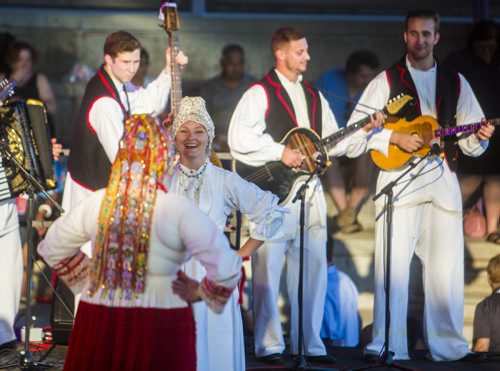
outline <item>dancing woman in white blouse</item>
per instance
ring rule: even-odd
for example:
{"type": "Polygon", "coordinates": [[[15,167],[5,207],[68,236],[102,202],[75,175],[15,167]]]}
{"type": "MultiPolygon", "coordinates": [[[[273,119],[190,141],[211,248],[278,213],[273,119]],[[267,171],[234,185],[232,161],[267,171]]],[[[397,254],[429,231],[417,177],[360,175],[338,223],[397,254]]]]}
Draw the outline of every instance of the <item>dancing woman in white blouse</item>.
{"type": "Polygon", "coordinates": [[[163,184],[163,176],[170,161],[166,135],[149,115],[140,115],[128,120],[107,188],[96,191],[76,207],[55,222],[49,229],[45,239],[38,247],[38,251],[45,260],[72,289],[85,287],[78,310],[65,363],[65,370],[131,371],[164,369],[194,371],[196,367],[195,338],[195,325],[190,305],[173,293],[172,284],[182,264],[194,256],[206,269],[206,275],[197,286],[197,293],[213,311],[220,313],[239,280],[241,269],[241,258],[230,248],[226,238],[202,211],[186,198],[167,193],[163,184]],[[80,246],[88,240],[92,242],[92,262],[80,250],[80,246]]]}
{"type": "MultiPolygon", "coordinates": [[[[200,97],[186,97],[182,99],[178,116],[174,119],[173,130],[176,148],[180,159],[174,168],[170,180],[166,182],[169,192],[186,196],[197,204],[216,224],[220,230],[224,229],[229,213],[235,208],[245,215],[254,226],[249,239],[237,253],[242,256],[248,256],[269,238],[277,238],[282,233],[283,209],[277,206],[278,198],[269,192],[263,191],[253,184],[249,183],[234,173],[214,166],[209,160],[210,149],[214,136],[214,125],[206,110],[204,100],[200,97]]],[[[197,346],[198,370],[245,370],[245,364],[242,320],[238,300],[238,293],[236,289],[221,315],[210,313],[204,303],[193,304],[197,329],[197,346]]],[[[185,265],[185,272],[189,277],[198,280],[205,275],[204,268],[197,262],[192,260],[185,265]]]]}

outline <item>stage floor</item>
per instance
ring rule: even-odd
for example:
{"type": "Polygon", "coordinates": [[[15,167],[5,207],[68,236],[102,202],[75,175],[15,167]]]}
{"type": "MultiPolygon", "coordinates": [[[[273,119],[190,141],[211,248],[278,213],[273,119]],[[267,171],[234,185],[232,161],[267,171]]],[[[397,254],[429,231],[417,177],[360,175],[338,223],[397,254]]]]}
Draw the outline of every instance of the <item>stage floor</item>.
{"type": "MultiPolygon", "coordinates": [[[[480,370],[491,371],[500,370],[500,355],[475,355],[466,361],[446,362],[431,362],[425,358],[425,351],[419,350],[410,353],[412,360],[408,361],[396,361],[393,365],[401,366],[408,370],[465,371],[475,371],[480,370]]],[[[316,364],[309,364],[311,370],[352,370],[373,365],[372,370],[389,370],[394,368],[388,366],[365,362],[362,356],[362,348],[327,347],[328,353],[337,359],[336,364],[332,366],[316,364]]],[[[35,361],[39,361],[52,365],[48,367],[41,367],[38,369],[51,370],[62,370],[68,346],[32,343],[31,352],[35,361]]],[[[247,361],[247,370],[292,370],[297,369],[289,355],[285,354],[285,364],[281,366],[272,366],[259,362],[253,354],[253,338],[249,333],[245,338],[247,361]]],[[[50,304],[35,304],[31,310],[36,319],[36,326],[43,327],[50,324],[50,304]]],[[[19,364],[19,353],[12,351],[2,351],[0,355],[0,369],[15,370],[21,367],[15,366],[4,368],[9,364],[19,364]]],[[[24,350],[24,344],[19,344],[18,351],[24,350]]],[[[23,318],[21,316],[18,322],[22,325],[23,318]]],[[[161,370],[168,370],[168,367],[162,367],[161,370]]]]}
{"type": "MultiPolygon", "coordinates": [[[[401,366],[407,370],[464,371],[474,371],[483,370],[491,371],[500,370],[500,357],[474,357],[475,358],[467,361],[445,362],[433,362],[426,360],[424,352],[419,351],[411,354],[413,360],[407,361],[400,361],[394,362],[393,366],[401,366]]],[[[337,360],[336,364],[332,366],[316,364],[309,364],[311,370],[354,370],[369,366],[373,366],[372,370],[389,370],[394,368],[384,365],[377,365],[377,363],[368,363],[363,361],[361,349],[357,348],[329,348],[328,353],[334,356],[337,360]]],[[[47,367],[39,367],[39,369],[48,370],[62,370],[67,349],[67,346],[59,345],[55,345],[43,350],[36,350],[38,347],[34,344],[32,352],[35,361],[39,361],[51,365],[47,367]]],[[[285,357],[285,365],[281,366],[271,366],[258,362],[252,354],[247,354],[247,370],[293,370],[297,369],[294,362],[288,357],[285,357]]],[[[18,364],[17,355],[13,353],[6,353],[2,352],[0,355],[0,369],[3,369],[5,364],[18,364]]],[[[21,368],[18,366],[12,366],[4,369],[11,370],[16,370],[21,368]]],[[[161,370],[168,370],[168,367],[161,367],[161,370]]],[[[24,346],[20,345],[18,349],[23,350],[24,346]]]]}

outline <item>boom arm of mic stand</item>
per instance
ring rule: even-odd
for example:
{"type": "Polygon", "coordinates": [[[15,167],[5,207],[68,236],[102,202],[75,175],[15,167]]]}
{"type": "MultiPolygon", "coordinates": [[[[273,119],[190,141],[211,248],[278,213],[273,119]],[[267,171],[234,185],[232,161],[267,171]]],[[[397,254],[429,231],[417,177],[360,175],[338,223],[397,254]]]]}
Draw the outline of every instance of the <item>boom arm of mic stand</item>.
{"type": "Polygon", "coordinates": [[[407,169],[402,173],[394,180],[385,185],[375,196],[373,196],[372,200],[375,201],[383,195],[385,194],[388,195],[392,192],[392,188],[407,174],[419,164],[423,161],[430,156],[434,154],[432,149],[425,154],[425,155],[421,157],[418,161],[409,163],[409,165],[407,169]]]}
{"type": "Polygon", "coordinates": [[[61,214],[64,213],[64,209],[47,193],[43,187],[38,181],[38,180],[31,175],[15,158],[8,147],[9,146],[0,140],[0,151],[7,157],[8,161],[12,163],[23,173],[24,177],[28,180],[31,185],[33,185],[36,190],[44,194],[53,204],[58,210],[61,214]]]}
{"type": "Polygon", "coordinates": [[[294,203],[301,198],[305,196],[305,192],[308,187],[308,185],[313,178],[317,175],[320,174],[324,167],[324,165],[322,164],[317,164],[314,169],[314,170],[300,187],[297,191],[293,199],[292,198],[292,203],[294,203]]]}

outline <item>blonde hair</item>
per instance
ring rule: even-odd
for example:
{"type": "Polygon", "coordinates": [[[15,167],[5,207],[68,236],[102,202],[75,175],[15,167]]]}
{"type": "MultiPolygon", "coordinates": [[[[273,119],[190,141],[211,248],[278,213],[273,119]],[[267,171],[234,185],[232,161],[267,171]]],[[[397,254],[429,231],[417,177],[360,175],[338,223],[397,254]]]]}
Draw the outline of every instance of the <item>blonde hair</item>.
{"type": "Polygon", "coordinates": [[[500,285],[500,253],[489,260],[487,267],[487,272],[490,279],[493,285],[497,286],[500,285]]]}

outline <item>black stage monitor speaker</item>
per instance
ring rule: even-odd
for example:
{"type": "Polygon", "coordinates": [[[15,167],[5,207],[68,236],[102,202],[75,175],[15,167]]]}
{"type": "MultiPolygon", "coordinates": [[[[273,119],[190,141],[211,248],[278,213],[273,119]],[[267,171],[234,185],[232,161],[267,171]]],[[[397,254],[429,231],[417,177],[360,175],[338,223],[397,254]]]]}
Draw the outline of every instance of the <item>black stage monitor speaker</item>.
{"type": "Polygon", "coordinates": [[[74,295],[64,282],[63,282],[56,276],[54,287],[55,292],[59,295],[54,295],[53,299],[51,315],[51,322],[53,342],[59,345],[68,345],[70,336],[73,325],[74,310],[75,304],[75,299],[74,295]]]}

